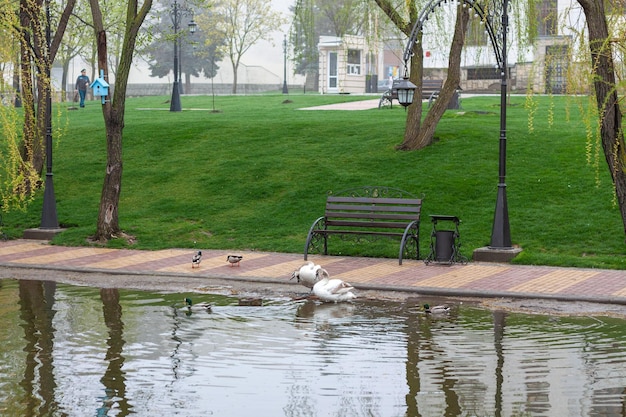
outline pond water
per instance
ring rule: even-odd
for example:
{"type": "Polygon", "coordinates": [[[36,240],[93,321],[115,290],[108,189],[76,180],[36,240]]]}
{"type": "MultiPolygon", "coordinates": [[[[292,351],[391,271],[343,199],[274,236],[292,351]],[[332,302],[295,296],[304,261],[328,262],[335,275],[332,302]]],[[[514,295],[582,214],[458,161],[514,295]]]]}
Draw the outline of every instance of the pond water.
{"type": "Polygon", "coordinates": [[[417,306],[409,302],[359,301],[352,304],[323,305],[279,299],[256,306],[239,306],[236,298],[202,294],[164,294],[125,290],[85,288],[39,281],[0,280],[0,416],[15,416],[315,416],[626,416],[626,320],[606,317],[553,317],[489,311],[468,305],[456,305],[449,316],[436,317],[423,314],[417,306]],[[212,302],[213,312],[184,310],[181,300],[188,295],[195,303],[212,302]]]}

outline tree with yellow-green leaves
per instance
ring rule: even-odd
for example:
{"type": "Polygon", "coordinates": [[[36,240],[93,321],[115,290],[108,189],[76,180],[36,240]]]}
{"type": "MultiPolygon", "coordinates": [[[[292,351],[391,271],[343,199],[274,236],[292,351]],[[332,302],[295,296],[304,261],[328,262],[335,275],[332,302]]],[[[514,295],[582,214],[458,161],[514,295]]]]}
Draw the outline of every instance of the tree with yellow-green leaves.
{"type": "MultiPolygon", "coordinates": [[[[623,223],[626,234],[626,150],[620,105],[626,86],[626,68],[624,64],[626,56],[626,31],[624,27],[625,8],[623,2],[599,0],[576,0],[584,12],[585,27],[577,30],[572,22],[562,22],[574,35],[575,50],[589,52],[572,57],[576,63],[569,74],[572,87],[568,87],[568,93],[582,93],[594,101],[590,107],[595,109],[595,121],[587,117],[589,137],[597,132],[596,140],[603,152],[613,181],[623,223]]],[[[423,122],[421,100],[416,100],[409,108],[404,140],[399,149],[414,150],[428,146],[431,142],[437,122],[445,110],[445,106],[437,106],[440,102],[447,103],[446,95],[452,87],[447,81],[438,100],[431,108],[423,122]]],[[[513,16],[517,23],[515,37],[526,46],[531,46],[537,37],[538,9],[546,6],[545,2],[535,0],[524,2],[512,2],[513,16]]],[[[426,2],[382,0],[374,0],[398,28],[408,36],[416,21],[420,8],[425,6],[426,2]]],[[[417,85],[416,96],[419,97],[423,62],[420,36],[413,46],[413,56],[410,63],[410,79],[417,85]]],[[[450,51],[448,77],[452,74],[456,83],[459,62],[456,58],[461,46],[456,35],[466,30],[459,27],[464,21],[457,19],[455,36],[450,51]]],[[[555,23],[562,17],[555,14],[547,17],[555,23]]]]}
{"type": "Polygon", "coordinates": [[[626,147],[622,122],[622,116],[620,91],[624,92],[624,53],[626,42],[626,31],[623,25],[624,8],[623,3],[611,3],[611,11],[605,9],[606,2],[602,0],[577,0],[582,7],[585,15],[588,34],[588,45],[590,56],[590,71],[588,82],[591,84],[597,110],[599,129],[598,139],[601,143],[604,154],[614,185],[624,227],[626,234],[626,147]],[[621,59],[622,67],[618,64],[621,59]]]}
{"type": "Polygon", "coordinates": [[[76,0],[70,0],[62,5],[41,0],[22,0],[18,3],[5,0],[0,1],[0,28],[4,40],[0,51],[2,62],[11,64],[2,68],[3,72],[9,68],[17,85],[9,86],[2,84],[2,93],[12,103],[18,98],[23,107],[23,117],[19,118],[12,106],[2,106],[1,111],[3,135],[7,140],[0,148],[0,195],[2,199],[3,211],[22,206],[32,198],[33,193],[42,185],[41,177],[45,160],[45,151],[44,140],[46,136],[48,104],[52,91],[49,73],[69,18],[76,0]],[[54,35],[49,23],[50,9],[57,6],[57,19],[54,23],[54,35]]]}

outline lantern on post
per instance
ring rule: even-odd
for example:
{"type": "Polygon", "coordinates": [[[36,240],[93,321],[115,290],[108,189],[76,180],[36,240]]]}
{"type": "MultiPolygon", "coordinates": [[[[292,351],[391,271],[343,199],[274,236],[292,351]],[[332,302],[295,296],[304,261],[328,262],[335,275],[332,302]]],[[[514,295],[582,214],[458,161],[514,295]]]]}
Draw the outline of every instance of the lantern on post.
{"type": "Polygon", "coordinates": [[[402,80],[398,83],[396,88],[397,92],[398,102],[405,108],[412,104],[414,97],[414,93],[417,86],[411,82],[405,72],[405,75],[402,80]]]}

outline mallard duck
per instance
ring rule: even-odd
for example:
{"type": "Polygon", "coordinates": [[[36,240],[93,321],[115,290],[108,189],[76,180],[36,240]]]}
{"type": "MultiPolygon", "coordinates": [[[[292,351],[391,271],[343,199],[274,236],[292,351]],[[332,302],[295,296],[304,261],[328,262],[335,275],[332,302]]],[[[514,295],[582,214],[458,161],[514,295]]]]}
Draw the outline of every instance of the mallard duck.
{"type": "Polygon", "coordinates": [[[198,251],[192,258],[192,268],[199,267],[201,260],[202,256],[202,252],[200,251],[198,251]]]}
{"type": "Polygon", "coordinates": [[[318,282],[316,282],[313,287],[313,294],[319,298],[322,302],[339,302],[348,301],[357,297],[352,291],[354,288],[349,284],[339,279],[330,279],[326,273],[318,282]]]}
{"type": "Polygon", "coordinates": [[[240,262],[243,258],[243,256],[242,255],[238,255],[232,254],[227,256],[227,260],[230,264],[231,267],[235,265],[240,266],[240,262]]]}
{"type": "Polygon", "coordinates": [[[316,282],[318,282],[324,276],[328,277],[328,272],[323,268],[319,265],[317,265],[310,261],[308,261],[298,269],[293,272],[290,279],[296,278],[297,282],[309,288],[313,288],[316,282]]]}
{"type": "Polygon", "coordinates": [[[187,297],[184,298],[185,308],[189,311],[202,311],[211,312],[212,310],[212,306],[211,304],[206,302],[202,302],[197,304],[193,304],[193,302],[191,298],[187,297]]]}
{"type": "Polygon", "coordinates": [[[428,303],[423,305],[424,311],[425,313],[430,314],[448,314],[450,311],[450,307],[446,305],[439,305],[431,307],[428,303]]]}

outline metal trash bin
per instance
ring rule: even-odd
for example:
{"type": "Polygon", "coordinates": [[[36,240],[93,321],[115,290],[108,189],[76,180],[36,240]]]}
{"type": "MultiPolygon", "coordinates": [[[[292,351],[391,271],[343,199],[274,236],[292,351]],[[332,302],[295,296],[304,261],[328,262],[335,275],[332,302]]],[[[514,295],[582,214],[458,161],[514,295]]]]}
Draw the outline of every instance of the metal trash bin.
{"type": "Polygon", "coordinates": [[[432,262],[450,265],[459,262],[466,263],[468,259],[460,254],[460,244],[459,225],[460,221],[458,217],[449,215],[430,215],[433,225],[430,241],[430,252],[428,256],[424,261],[427,265],[432,262]],[[438,223],[443,221],[452,222],[454,226],[454,230],[446,229],[439,230],[437,227],[438,223]]]}
{"type": "Polygon", "coordinates": [[[439,230],[435,232],[435,260],[438,262],[451,262],[453,256],[454,250],[455,232],[451,230],[439,230]]]}

